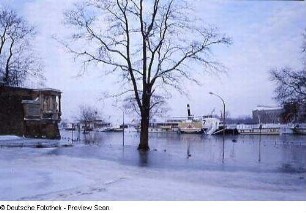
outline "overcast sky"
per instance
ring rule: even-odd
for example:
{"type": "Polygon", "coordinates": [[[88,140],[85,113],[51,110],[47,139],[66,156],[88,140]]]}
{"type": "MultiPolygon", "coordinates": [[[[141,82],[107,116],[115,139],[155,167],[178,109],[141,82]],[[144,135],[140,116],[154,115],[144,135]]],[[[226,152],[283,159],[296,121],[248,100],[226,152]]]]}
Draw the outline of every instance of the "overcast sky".
{"type": "MultiPolygon", "coordinates": [[[[274,86],[269,80],[268,70],[275,67],[290,66],[296,68],[301,67],[301,53],[302,34],[306,26],[306,3],[302,1],[231,1],[195,0],[196,11],[205,23],[217,26],[221,32],[225,33],[232,38],[233,44],[227,48],[218,49],[215,53],[216,58],[227,67],[227,74],[211,75],[201,75],[202,87],[189,83],[186,87],[190,97],[185,97],[173,91],[173,97],[169,102],[170,111],[168,116],[186,116],[186,103],[191,105],[192,114],[203,115],[208,114],[214,109],[219,115],[222,108],[221,101],[207,93],[211,91],[217,93],[225,99],[227,110],[233,118],[244,115],[251,115],[251,111],[258,105],[267,105],[274,106],[278,104],[272,99],[274,86]]],[[[114,122],[118,122],[121,115],[120,111],[112,105],[112,101],[100,101],[103,91],[112,87],[115,79],[109,80],[109,78],[102,75],[98,69],[91,69],[82,77],[76,77],[80,70],[79,65],[51,36],[58,35],[64,35],[69,31],[63,24],[63,12],[71,7],[74,0],[1,0],[1,4],[14,8],[32,24],[37,27],[38,34],[36,42],[38,55],[44,60],[44,68],[47,79],[46,86],[62,90],[63,94],[63,118],[71,119],[77,115],[79,105],[86,103],[98,107],[103,114],[104,118],[110,118],[114,122]]]]}

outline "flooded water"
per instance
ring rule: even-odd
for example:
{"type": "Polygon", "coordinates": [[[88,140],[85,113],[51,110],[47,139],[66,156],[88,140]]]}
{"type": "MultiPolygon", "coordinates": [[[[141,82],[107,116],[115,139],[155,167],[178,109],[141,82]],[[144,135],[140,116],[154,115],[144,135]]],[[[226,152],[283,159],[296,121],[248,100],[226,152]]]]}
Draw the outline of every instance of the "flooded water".
{"type": "MultiPolygon", "coordinates": [[[[81,134],[81,141],[73,141],[74,147],[66,149],[57,150],[56,154],[81,156],[85,158],[101,158],[120,162],[125,164],[172,169],[186,168],[193,169],[251,170],[262,171],[276,171],[292,173],[301,173],[306,172],[305,159],[306,161],[306,136],[284,135],[280,136],[276,135],[245,135],[225,136],[224,144],[222,136],[201,135],[191,134],[163,133],[151,133],[149,142],[150,148],[150,152],[146,153],[140,153],[136,151],[139,141],[139,134],[132,132],[125,133],[123,142],[123,133],[93,132],[85,135],[81,134]]],[[[71,137],[70,133],[64,132],[63,137],[71,137]]]]}
{"type": "MultiPolygon", "coordinates": [[[[306,136],[283,135],[279,136],[252,136],[246,135],[226,136],[223,141],[223,136],[190,135],[171,133],[150,133],[150,151],[145,153],[137,151],[139,140],[139,134],[135,132],[125,132],[124,141],[122,133],[92,132],[86,135],[80,134],[81,141],[72,141],[73,146],[65,147],[42,148],[20,147],[0,147],[0,200],[306,200],[305,186],[306,172],[306,136]]],[[[62,131],[62,141],[71,142],[72,132],[62,131]]],[[[73,139],[79,137],[74,132],[73,139]]]]}

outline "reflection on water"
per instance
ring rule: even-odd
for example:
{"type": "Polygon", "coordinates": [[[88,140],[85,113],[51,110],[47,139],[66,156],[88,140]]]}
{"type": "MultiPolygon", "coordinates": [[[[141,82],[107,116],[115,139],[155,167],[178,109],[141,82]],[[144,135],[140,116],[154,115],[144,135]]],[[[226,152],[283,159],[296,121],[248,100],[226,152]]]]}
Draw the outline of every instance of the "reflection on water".
{"type": "MultiPolygon", "coordinates": [[[[86,158],[91,157],[98,158],[120,162],[126,164],[144,167],[150,167],[185,168],[187,167],[197,169],[215,169],[215,167],[226,169],[246,169],[269,170],[278,170],[282,172],[305,172],[306,144],[306,136],[295,136],[291,135],[273,136],[242,135],[230,136],[226,136],[223,144],[223,136],[194,135],[190,134],[160,133],[151,134],[149,143],[151,149],[148,153],[136,151],[139,141],[139,133],[125,132],[125,145],[123,149],[123,138],[121,133],[114,133],[92,132],[88,134],[81,134],[81,141],[74,141],[74,146],[70,148],[62,149],[52,154],[58,154],[75,155],[86,158]],[[221,167],[223,159],[225,167],[221,167]]],[[[71,132],[62,132],[63,138],[68,138],[71,132]]]]}
{"type": "Polygon", "coordinates": [[[261,162],[261,137],[263,136],[259,135],[259,140],[258,145],[259,143],[258,154],[258,162],[261,162]]]}
{"type": "Polygon", "coordinates": [[[138,151],[140,152],[138,152],[139,156],[139,166],[144,167],[144,166],[148,166],[148,162],[149,158],[148,159],[149,152],[138,151]]]}

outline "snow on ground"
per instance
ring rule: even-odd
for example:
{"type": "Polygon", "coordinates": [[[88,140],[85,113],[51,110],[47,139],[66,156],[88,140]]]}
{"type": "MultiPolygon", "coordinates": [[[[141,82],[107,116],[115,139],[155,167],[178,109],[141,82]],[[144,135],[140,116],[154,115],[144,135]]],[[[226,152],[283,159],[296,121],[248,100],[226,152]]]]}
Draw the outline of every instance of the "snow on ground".
{"type": "Polygon", "coordinates": [[[0,135],[0,147],[38,147],[42,148],[64,146],[69,146],[71,145],[71,141],[57,140],[42,139],[40,138],[32,139],[18,136],[12,135],[0,135]]]}
{"type": "MultiPolygon", "coordinates": [[[[288,164],[287,160],[292,161],[291,157],[294,147],[289,148],[289,152],[284,151],[285,149],[277,149],[282,155],[282,163],[278,165],[278,161],[273,163],[265,164],[265,156],[263,152],[263,164],[249,163],[240,166],[238,155],[234,161],[231,156],[232,149],[226,154],[225,163],[213,160],[220,154],[210,155],[209,159],[199,157],[200,153],[196,151],[196,146],[202,146],[202,143],[195,144],[192,157],[188,159],[180,154],[187,150],[181,150],[182,141],[175,146],[173,144],[166,146],[163,141],[163,137],[156,140],[161,142],[152,143],[151,150],[148,154],[141,154],[136,151],[136,145],[131,144],[135,136],[128,136],[124,150],[118,143],[111,143],[113,135],[108,135],[109,140],[101,144],[85,144],[79,143],[72,147],[62,147],[38,149],[34,148],[0,148],[0,200],[306,200],[305,183],[305,157],[299,155],[305,154],[305,145],[297,148],[303,151],[294,154],[300,164],[288,164]]],[[[238,140],[237,147],[246,143],[238,140]]],[[[114,140],[118,141],[118,136],[114,136],[114,140]]],[[[211,142],[212,149],[215,143],[211,142]]],[[[206,147],[211,143],[207,141],[206,147]]],[[[170,143],[174,143],[172,138],[170,143]]]]}
{"type": "Polygon", "coordinates": [[[18,136],[12,135],[0,135],[0,141],[1,141],[16,140],[21,139],[23,138],[18,136]]]}

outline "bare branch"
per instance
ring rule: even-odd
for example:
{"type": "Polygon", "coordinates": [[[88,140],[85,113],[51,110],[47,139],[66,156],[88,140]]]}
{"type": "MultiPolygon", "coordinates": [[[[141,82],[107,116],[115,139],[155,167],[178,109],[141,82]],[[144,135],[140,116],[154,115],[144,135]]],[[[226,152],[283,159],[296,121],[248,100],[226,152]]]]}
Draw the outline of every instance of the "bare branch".
{"type": "Polygon", "coordinates": [[[34,78],[43,79],[43,78],[40,60],[34,54],[32,49],[31,44],[36,33],[35,32],[34,27],[30,26],[23,18],[18,16],[15,11],[5,8],[0,10],[0,78],[6,85],[15,86],[21,86],[29,77],[34,78]]]}
{"type": "MultiPolygon", "coordinates": [[[[82,4],[68,13],[68,24],[76,28],[72,38],[82,46],[82,52],[72,44],[67,46],[71,53],[82,59],[86,65],[99,63],[112,67],[112,72],[116,72],[121,76],[124,83],[123,91],[134,91],[133,97],[128,96],[128,102],[132,103],[130,107],[141,115],[141,125],[144,132],[140,140],[147,140],[147,133],[148,123],[154,110],[164,103],[165,99],[157,98],[162,90],[169,86],[183,92],[181,85],[182,79],[190,80],[197,84],[201,83],[193,77],[194,64],[200,64],[203,72],[212,71],[219,71],[221,68],[220,64],[212,60],[212,49],[221,44],[230,44],[230,39],[218,33],[215,28],[203,28],[203,22],[197,22],[192,18],[194,15],[188,6],[190,2],[170,0],[153,0],[149,2],[142,0],[87,0],[87,5],[82,4]]],[[[120,95],[130,95],[124,92],[120,95]]]]}

